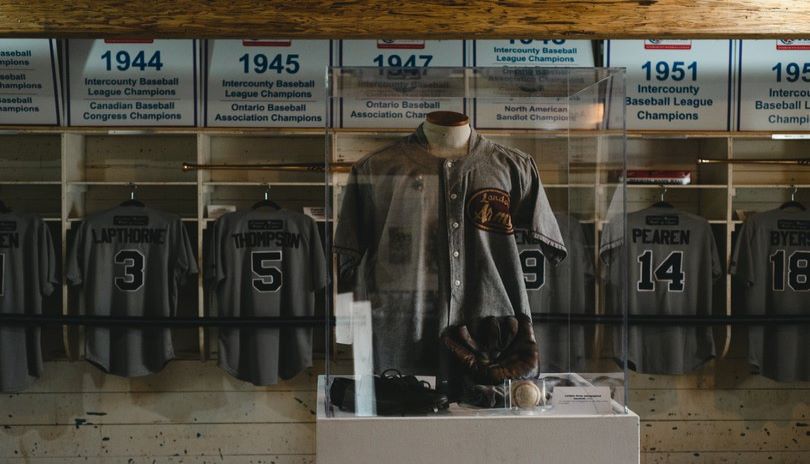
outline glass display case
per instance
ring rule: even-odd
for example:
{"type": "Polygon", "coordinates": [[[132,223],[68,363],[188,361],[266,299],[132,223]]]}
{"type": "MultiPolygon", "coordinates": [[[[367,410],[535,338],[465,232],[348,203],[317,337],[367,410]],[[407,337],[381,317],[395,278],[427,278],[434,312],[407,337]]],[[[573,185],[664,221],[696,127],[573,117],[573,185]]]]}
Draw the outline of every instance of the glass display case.
{"type": "Polygon", "coordinates": [[[320,406],[325,417],[533,415],[625,415],[627,256],[625,252],[625,185],[624,70],[604,68],[331,68],[326,140],[328,223],[335,225],[327,247],[331,253],[334,291],[328,307],[335,318],[335,330],[328,330],[326,374],[319,381],[320,406]]]}

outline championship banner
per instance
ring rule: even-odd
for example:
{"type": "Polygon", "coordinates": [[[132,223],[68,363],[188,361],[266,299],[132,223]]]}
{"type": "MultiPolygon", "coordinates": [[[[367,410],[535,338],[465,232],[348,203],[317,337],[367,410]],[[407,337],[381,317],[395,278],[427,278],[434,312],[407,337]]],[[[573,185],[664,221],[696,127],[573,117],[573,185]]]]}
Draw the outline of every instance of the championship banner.
{"type": "Polygon", "coordinates": [[[242,40],[207,40],[204,46],[205,81],[204,86],[204,115],[205,125],[211,127],[325,127],[326,71],[331,61],[331,42],[326,40],[246,39],[242,40]]]}
{"type": "Polygon", "coordinates": [[[627,69],[626,95],[627,129],[666,130],[731,130],[731,116],[733,57],[733,40],[608,40],[605,45],[605,62],[607,67],[623,67],[627,69]]]}
{"type": "Polygon", "coordinates": [[[78,126],[197,126],[198,101],[198,42],[194,40],[139,39],[135,40],[80,40],[66,40],[66,79],[68,83],[68,124],[78,126]]]}
{"type": "Polygon", "coordinates": [[[0,39],[0,125],[61,125],[61,100],[58,70],[56,39],[0,39]]]}
{"type": "Polygon", "coordinates": [[[810,130],[810,40],[744,40],[739,42],[738,129],[746,131],[810,130]]]}
{"type": "Polygon", "coordinates": [[[463,95],[463,89],[451,89],[452,84],[441,78],[442,71],[421,72],[434,67],[466,67],[466,42],[461,40],[343,40],[339,42],[338,63],[343,68],[360,67],[368,68],[356,72],[352,79],[345,70],[341,73],[350,80],[343,80],[343,88],[352,94],[338,95],[338,126],[349,128],[375,127],[380,128],[413,128],[423,121],[429,112],[443,110],[467,113],[464,98],[446,96],[450,92],[456,95],[463,95]],[[374,68],[385,68],[384,72],[374,68]],[[365,99],[365,94],[372,95],[365,99]]]}

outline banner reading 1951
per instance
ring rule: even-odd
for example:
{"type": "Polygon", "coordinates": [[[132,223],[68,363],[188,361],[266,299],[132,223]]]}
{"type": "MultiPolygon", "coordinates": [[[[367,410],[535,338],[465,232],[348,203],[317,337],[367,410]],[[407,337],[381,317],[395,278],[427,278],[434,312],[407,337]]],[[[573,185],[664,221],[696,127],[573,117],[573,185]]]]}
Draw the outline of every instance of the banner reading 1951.
{"type": "Polygon", "coordinates": [[[210,40],[206,42],[204,54],[206,74],[205,91],[205,125],[215,127],[237,126],[246,127],[325,127],[326,71],[330,63],[330,40],[247,39],[243,40],[210,40]]]}
{"type": "MultiPolygon", "coordinates": [[[[420,74],[417,70],[439,67],[462,67],[466,65],[466,43],[462,40],[342,40],[339,44],[338,63],[344,67],[384,68],[383,74],[358,70],[354,97],[341,98],[339,112],[339,127],[413,128],[424,120],[427,113],[440,110],[466,112],[462,89],[442,89],[441,85],[454,86],[439,76],[441,72],[427,72],[420,74]],[[369,98],[362,98],[363,88],[368,89],[373,96],[369,98]],[[453,93],[455,97],[447,97],[453,93]]],[[[458,83],[463,81],[457,79],[452,82],[458,83]]]]}
{"type": "Polygon", "coordinates": [[[56,39],[1,39],[0,44],[0,124],[9,125],[61,125],[60,98],[56,49],[56,39]]]}
{"type": "Polygon", "coordinates": [[[628,129],[677,130],[731,130],[732,77],[733,41],[729,40],[610,40],[605,43],[606,65],[610,67],[623,67],[627,68],[626,95],[626,125],[628,129]]]}
{"type": "Polygon", "coordinates": [[[198,49],[197,40],[86,40],[66,40],[66,73],[68,84],[68,121],[69,125],[126,126],[197,126],[198,89],[197,67],[198,49]]]}
{"type": "Polygon", "coordinates": [[[810,40],[745,40],[741,41],[739,53],[738,120],[739,130],[762,130],[766,131],[781,130],[810,130],[810,40]]]}

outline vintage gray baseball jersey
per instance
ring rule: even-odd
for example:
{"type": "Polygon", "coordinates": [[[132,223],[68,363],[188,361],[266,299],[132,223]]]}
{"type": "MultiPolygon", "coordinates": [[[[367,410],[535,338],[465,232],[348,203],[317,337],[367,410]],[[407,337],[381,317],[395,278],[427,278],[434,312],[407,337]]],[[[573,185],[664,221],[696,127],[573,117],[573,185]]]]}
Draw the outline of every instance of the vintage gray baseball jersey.
{"type": "MultiPolygon", "coordinates": [[[[734,309],[753,315],[810,315],[810,212],[788,207],[755,214],[746,222],[737,239],[730,270],[737,280],[744,285],[742,301],[734,301],[734,309]]],[[[753,326],[749,327],[749,362],[761,375],[780,381],[810,381],[810,327],[806,324],[793,325],[753,326]]]]}
{"type": "MultiPolygon", "coordinates": [[[[134,206],[120,206],[88,216],[78,228],[68,259],[66,277],[72,285],[81,286],[79,294],[80,312],[97,316],[135,316],[170,317],[176,315],[178,288],[189,276],[197,273],[195,254],[186,229],[178,216],[149,208],[134,206]]],[[[129,377],[145,375],[159,371],[174,355],[171,332],[168,328],[127,328],[87,327],[85,339],[86,359],[112,374],[129,377]]]]}
{"type": "MultiPolygon", "coordinates": [[[[517,231],[515,235],[531,310],[534,313],[579,314],[594,313],[594,299],[595,293],[593,256],[594,248],[592,242],[586,240],[582,225],[577,218],[566,214],[554,214],[568,252],[567,257],[556,266],[545,257],[541,243],[522,231],[517,231]]],[[[535,321],[534,328],[540,356],[540,372],[573,372],[583,369],[586,353],[585,328],[582,324],[554,323],[535,321]]]]}
{"type": "MultiPolygon", "coordinates": [[[[622,314],[621,288],[626,278],[621,265],[620,253],[626,252],[627,266],[628,314],[710,315],[712,311],[713,282],[723,274],[713,234],[709,223],[704,218],[668,207],[652,207],[627,215],[627,237],[630,246],[625,247],[621,220],[610,222],[604,227],[600,253],[607,266],[607,296],[608,312],[622,314]]],[[[643,373],[680,374],[695,370],[716,354],[711,328],[706,326],[652,325],[631,325],[628,336],[628,364],[632,369],[643,373]]],[[[621,340],[616,337],[614,349],[617,357],[621,357],[621,340]]]]}
{"type": "MultiPolygon", "coordinates": [[[[315,312],[315,293],[326,286],[326,263],[321,240],[314,219],[297,212],[259,208],[226,214],[215,222],[211,239],[211,249],[205,260],[206,277],[215,293],[218,311],[221,316],[240,317],[258,317],[313,316],[315,312]]],[[[288,379],[312,365],[312,328],[219,328],[219,365],[235,377],[260,385],[276,384],[279,378],[288,379]]]]}
{"type": "Polygon", "coordinates": [[[484,315],[502,316],[530,312],[517,246],[513,236],[515,228],[527,229],[529,235],[540,242],[546,256],[554,263],[565,257],[565,248],[539,178],[534,160],[527,154],[494,143],[472,131],[467,156],[454,160],[441,159],[431,154],[421,126],[415,133],[390,146],[363,158],[353,166],[344,194],[336,231],[335,249],[340,255],[341,280],[353,284],[356,299],[369,299],[372,305],[374,357],[376,369],[396,368],[424,373],[437,367],[439,333],[448,325],[463,323],[473,324],[484,315]]]}
{"type": "MultiPolygon", "coordinates": [[[[10,212],[0,214],[0,314],[42,314],[43,297],[52,294],[59,282],[56,275],[57,266],[50,232],[44,222],[36,215],[10,212]]],[[[40,376],[43,368],[40,339],[41,332],[39,327],[27,326],[0,326],[0,391],[8,392],[21,390],[27,387],[40,376]]]]}

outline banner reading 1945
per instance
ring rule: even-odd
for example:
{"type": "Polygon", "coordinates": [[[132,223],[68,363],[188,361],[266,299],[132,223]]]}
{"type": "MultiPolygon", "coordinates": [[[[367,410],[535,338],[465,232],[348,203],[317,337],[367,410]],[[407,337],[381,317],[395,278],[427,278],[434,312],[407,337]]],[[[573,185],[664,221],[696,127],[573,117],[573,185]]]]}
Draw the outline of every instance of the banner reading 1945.
{"type": "Polygon", "coordinates": [[[326,71],[330,63],[330,40],[245,39],[241,40],[210,40],[206,42],[204,54],[206,74],[205,89],[205,125],[215,127],[233,126],[250,127],[325,127],[326,71]]]}
{"type": "Polygon", "coordinates": [[[196,40],[82,40],[66,40],[66,73],[68,84],[68,121],[70,125],[127,126],[196,126],[198,102],[198,46],[196,40]]]}
{"type": "Polygon", "coordinates": [[[61,125],[60,95],[56,49],[56,39],[1,39],[0,44],[0,124],[9,125],[61,125]]]}

